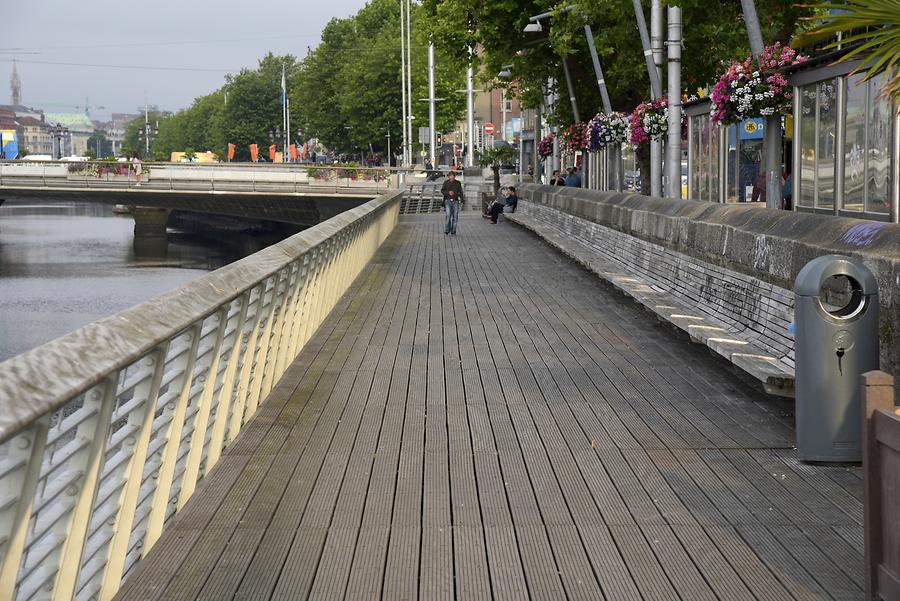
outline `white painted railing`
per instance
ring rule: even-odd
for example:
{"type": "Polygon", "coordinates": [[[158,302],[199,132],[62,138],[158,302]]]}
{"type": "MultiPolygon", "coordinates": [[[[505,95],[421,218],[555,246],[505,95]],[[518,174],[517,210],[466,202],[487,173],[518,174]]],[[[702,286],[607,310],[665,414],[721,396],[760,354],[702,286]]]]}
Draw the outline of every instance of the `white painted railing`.
{"type": "Polygon", "coordinates": [[[263,251],[207,275],[175,291],[89,326],[0,364],[0,600],[109,600],[222,454],[396,224],[401,194],[392,193],[350,210],[263,251]]]}

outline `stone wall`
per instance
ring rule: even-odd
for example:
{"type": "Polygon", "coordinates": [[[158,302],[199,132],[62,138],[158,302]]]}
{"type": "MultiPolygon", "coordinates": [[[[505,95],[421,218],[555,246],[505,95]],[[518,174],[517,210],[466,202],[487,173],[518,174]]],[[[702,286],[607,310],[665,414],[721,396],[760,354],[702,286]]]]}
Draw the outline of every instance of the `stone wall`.
{"type": "Polygon", "coordinates": [[[773,210],[741,204],[729,205],[692,201],[678,201],[626,193],[604,192],[582,189],[524,184],[519,189],[520,198],[556,209],[685,254],[709,263],[747,274],[789,290],[801,268],[813,258],[826,254],[841,254],[858,258],[874,273],[878,282],[880,299],[880,337],[882,368],[894,374],[900,374],[900,225],[869,221],[773,210]]]}

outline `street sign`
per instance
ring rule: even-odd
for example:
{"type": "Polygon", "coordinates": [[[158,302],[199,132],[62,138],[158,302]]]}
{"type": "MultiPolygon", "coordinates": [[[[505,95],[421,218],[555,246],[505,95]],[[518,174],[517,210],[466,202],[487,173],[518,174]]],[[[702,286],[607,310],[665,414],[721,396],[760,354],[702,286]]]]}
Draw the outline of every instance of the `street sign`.
{"type": "Polygon", "coordinates": [[[428,144],[430,137],[430,127],[419,127],[418,132],[419,144],[428,144]]]}
{"type": "Polygon", "coordinates": [[[484,127],[484,133],[487,135],[492,135],[494,132],[494,127],[493,123],[489,122],[487,122],[484,127]]]}

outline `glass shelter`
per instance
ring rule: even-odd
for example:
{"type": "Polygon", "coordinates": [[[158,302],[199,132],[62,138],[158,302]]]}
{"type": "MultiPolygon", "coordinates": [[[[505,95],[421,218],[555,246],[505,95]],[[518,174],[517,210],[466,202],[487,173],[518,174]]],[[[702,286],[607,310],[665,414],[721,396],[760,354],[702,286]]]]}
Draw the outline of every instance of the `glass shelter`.
{"type": "Polygon", "coordinates": [[[898,119],[895,105],[881,94],[884,81],[880,76],[864,82],[864,73],[851,74],[856,63],[850,62],[845,64],[819,66],[794,73],[789,80],[795,89],[794,106],[794,134],[798,141],[794,148],[794,163],[799,167],[792,183],[796,210],[894,222],[898,222],[898,158],[898,119]]]}
{"type": "MultiPolygon", "coordinates": [[[[882,95],[884,81],[880,76],[864,82],[865,73],[850,73],[858,63],[824,64],[809,60],[788,76],[794,91],[792,114],[783,118],[785,193],[790,192],[792,209],[796,211],[897,222],[900,203],[900,121],[896,105],[882,95]]],[[[735,126],[714,126],[710,119],[711,103],[707,98],[685,103],[684,111],[688,119],[688,198],[722,203],[765,200],[765,186],[762,120],[750,119],[735,126]]]]}

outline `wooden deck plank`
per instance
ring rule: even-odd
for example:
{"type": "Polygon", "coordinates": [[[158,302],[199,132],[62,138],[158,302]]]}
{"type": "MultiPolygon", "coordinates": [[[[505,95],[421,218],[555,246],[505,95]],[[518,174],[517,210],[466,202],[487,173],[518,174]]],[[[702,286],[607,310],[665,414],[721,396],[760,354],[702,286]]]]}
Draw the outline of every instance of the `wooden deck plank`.
{"type": "Polygon", "coordinates": [[[863,593],[860,470],[804,464],[796,460],[789,407],[750,389],[721,362],[678,335],[529,234],[510,226],[464,216],[458,236],[444,236],[437,217],[405,218],[318,331],[147,558],[140,563],[119,594],[119,599],[559,599],[760,599],[856,599],[863,593]]]}

